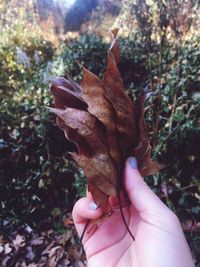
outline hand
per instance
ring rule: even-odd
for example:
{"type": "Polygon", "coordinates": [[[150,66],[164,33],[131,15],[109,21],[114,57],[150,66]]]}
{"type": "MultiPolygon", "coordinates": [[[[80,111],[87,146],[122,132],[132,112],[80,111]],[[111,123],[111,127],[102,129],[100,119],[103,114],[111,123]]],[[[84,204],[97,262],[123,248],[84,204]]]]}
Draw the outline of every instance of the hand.
{"type": "MultiPolygon", "coordinates": [[[[125,187],[132,205],[122,208],[130,230],[135,238],[134,242],[124,225],[119,208],[115,209],[112,215],[98,226],[89,224],[83,239],[83,243],[88,263],[88,267],[103,267],[101,266],[113,267],[194,267],[193,260],[179,221],[175,214],[157,197],[144,181],[137,169],[137,164],[135,158],[129,158],[126,164],[124,177],[125,181],[125,187]]],[[[79,200],[76,204],[73,211],[73,216],[77,232],[81,235],[88,219],[98,219],[102,214],[102,210],[93,203],[91,195],[79,200]]]]}

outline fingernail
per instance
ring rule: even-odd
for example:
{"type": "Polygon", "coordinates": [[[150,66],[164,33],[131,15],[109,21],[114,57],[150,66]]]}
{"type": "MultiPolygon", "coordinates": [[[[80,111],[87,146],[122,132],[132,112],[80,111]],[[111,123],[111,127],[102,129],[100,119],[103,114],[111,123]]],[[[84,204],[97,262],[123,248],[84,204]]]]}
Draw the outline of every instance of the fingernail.
{"type": "Polygon", "coordinates": [[[129,165],[132,167],[130,168],[137,169],[138,169],[138,166],[137,161],[135,157],[131,157],[128,159],[129,165]]]}
{"type": "Polygon", "coordinates": [[[95,204],[97,203],[92,202],[90,204],[89,202],[88,208],[93,211],[94,211],[99,207],[95,204]]]}

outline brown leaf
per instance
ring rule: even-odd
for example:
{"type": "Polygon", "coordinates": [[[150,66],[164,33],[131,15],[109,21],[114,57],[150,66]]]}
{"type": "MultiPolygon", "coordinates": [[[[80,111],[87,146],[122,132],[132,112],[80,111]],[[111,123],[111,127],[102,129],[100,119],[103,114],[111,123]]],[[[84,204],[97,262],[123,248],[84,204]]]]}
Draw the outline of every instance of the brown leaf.
{"type": "Polygon", "coordinates": [[[81,110],[87,110],[87,104],[83,101],[82,96],[82,89],[80,85],[70,80],[68,80],[63,77],[57,77],[52,80],[51,92],[53,93],[54,97],[54,104],[56,108],[64,108],[66,107],[77,108],[81,110]]]}
{"type": "MultiPolygon", "coordinates": [[[[71,80],[68,80],[63,77],[57,77],[52,80],[51,91],[53,93],[54,99],[54,106],[57,108],[63,109],[66,107],[77,108],[80,110],[87,110],[87,105],[83,100],[81,96],[83,95],[82,89],[80,85],[76,83],[71,80]]],[[[73,141],[76,145],[78,148],[78,144],[82,144],[80,145],[79,146],[79,152],[84,154],[92,152],[91,151],[90,146],[85,142],[87,141],[74,130],[67,125],[61,118],[57,117],[56,121],[58,125],[64,132],[66,137],[69,141],[73,141]]]]}
{"type": "Polygon", "coordinates": [[[55,246],[57,247],[50,248],[52,249],[48,252],[49,256],[46,266],[49,267],[56,267],[59,260],[62,258],[64,253],[64,249],[60,246],[55,246]]]}
{"type": "Polygon", "coordinates": [[[137,108],[138,125],[139,137],[138,144],[136,148],[134,150],[134,156],[137,158],[138,164],[139,169],[142,176],[145,176],[157,173],[158,171],[164,167],[164,166],[157,163],[151,160],[151,148],[149,140],[147,133],[145,119],[145,111],[144,104],[147,98],[147,95],[144,95],[139,98],[137,108]]]}
{"type": "Polygon", "coordinates": [[[66,139],[72,142],[76,145],[77,149],[80,154],[88,155],[92,156],[93,153],[93,149],[84,137],[78,133],[76,129],[71,128],[67,125],[66,125],[64,121],[58,117],[57,116],[56,121],[58,125],[64,132],[66,139]]]}
{"type": "Polygon", "coordinates": [[[103,127],[95,117],[86,111],[78,110],[72,108],[60,109],[54,108],[50,108],[50,110],[54,112],[64,123],[64,125],[67,125],[66,130],[66,134],[68,139],[71,140],[75,140],[79,149],[82,144],[81,141],[82,141],[84,136],[85,141],[84,145],[86,149],[86,143],[87,143],[89,150],[93,149],[94,153],[93,154],[98,153],[96,152],[101,151],[105,153],[108,153],[108,148],[107,144],[104,140],[104,136],[105,132],[103,127]],[[74,131],[71,130],[73,129],[74,131]]]}
{"type": "Polygon", "coordinates": [[[121,152],[124,160],[131,155],[132,148],[134,147],[137,142],[137,138],[136,119],[133,104],[127,94],[126,94],[121,76],[117,66],[118,56],[119,58],[118,42],[113,34],[114,39],[109,52],[107,62],[107,67],[104,73],[104,77],[103,81],[106,88],[106,95],[111,102],[115,110],[117,115],[117,119],[116,123],[119,134],[118,135],[118,140],[121,152]]]}
{"type": "Polygon", "coordinates": [[[117,141],[116,122],[115,124],[116,117],[115,110],[114,110],[111,102],[105,97],[106,91],[106,90],[102,81],[95,75],[89,71],[87,69],[83,68],[83,80],[81,86],[82,84],[83,92],[83,98],[88,105],[88,112],[89,112],[95,116],[103,123],[106,128],[107,132],[107,137],[110,153],[110,154],[117,164],[121,164],[121,158],[119,153],[119,149],[117,141]]]}
{"type": "Polygon", "coordinates": [[[117,177],[118,175],[115,165],[111,158],[110,158],[108,154],[99,153],[94,156],[89,160],[85,156],[73,153],[70,153],[75,161],[77,162],[80,167],[84,169],[85,174],[88,180],[92,182],[98,188],[107,195],[113,196],[117,196],[116,195],[117,177]]]}
{"type": "Polygon", "coordinates": [[[70,226],[74,224],[73,220],[70,218],[64,218],[63,223],[65,227],[70,226]]]}
{"type": "Polygon", "coordinates": [[[120,58],[120,52],[118,43],[116,38],[118,31],[117,29],[112,31],[112,36],[113,40],[108,55],[107,62],[107,66],[102,80],[83,67],[83,79],[80,85],[64,78],[56,78],[53,82],[51,89],[54,96],[54,102],[55,108],[50,108],[57,116],[57,124],[64,130],[66,138],[77,144],[78,153],[70,153],[73,158],[84,171],[88,182],[88,189],[92,194],[94,201],[103,208],[105,214],[109,214],[112,209],[109,200],[110,197],[118,195],[118,191],[123,184],[121,179],[126,158],[134,154],[138,161],[139,169],[142,175],[148,175],[157,172],[162,166],[151,160],[151,149],[147,133],[144,117],[144,107],[145,97],[141,98],[138,105],[132,102],[126,93],[120,73],[117,66],[120,58]]]}

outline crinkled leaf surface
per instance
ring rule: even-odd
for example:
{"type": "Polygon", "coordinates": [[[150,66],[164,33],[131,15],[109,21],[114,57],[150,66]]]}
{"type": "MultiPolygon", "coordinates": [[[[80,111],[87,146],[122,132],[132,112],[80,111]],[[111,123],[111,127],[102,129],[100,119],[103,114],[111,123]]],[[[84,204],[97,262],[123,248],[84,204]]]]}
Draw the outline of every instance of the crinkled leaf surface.
{"type": "Polygon", "coordinates": [[[106,95],[111,102],[116,112],[117,116],[116,122],[118,135],[118,140],[120,148],[121,154],[124,160],[129,156],[134,146],[137,142],[137,129],[135,113],[134,111],[135,107],[126,93],[124,88],[123,81],[117,66],[117,62],[119,61],[119,52],[118,43],[116,39],[116,31],[112,32],[113,40],[110,50],[108,54],[107,65],[106,69],[104,73],[104,77],[103,81],[105,85],[106,89],[106,95]]]}
{"type": "Polygon", "coordinates": [[[105,125],[107,132],[106,136],[108,143],[111,157],[115,160],[116,164],[121,164],[121,157],[119,149],[117,140],[116,121],[116,114],[112,104],[106,96],[106,89],[103,82],[95,75],[86,69],[84,67],[83,72],[83,79],[82,83],[83,93],[83,98],[88,105],[88,111],[95,116],[105,125]]]}
{"type": "Polygon", "coordinates": [[[148,138],[144,117],[144,107],[145,97],[141,97],[137,104],[132,102],[127,94],[117,65],[120,59],[120,49],[116,37],[118,30],[116,29],[112,31],[112,42],[108,52],[107,65],[102,80],[83,67],[83,77],[81,85],[76,83],[71,80],[60,77],[53,79],[51,88],[54,98],[54,108],[50,108],[57,116],[57,124],[64,130],[66,138],[75,143],[78,149],[78,153],[70,153],[72,157],[84,171],[88,181],[88,189],[91,193],[95,202],[103,208],[105,214],[109,214],[112,208],[109,202],[109,197],[117,195],[118,190],[123,190],[122,176],[125,160],[130,156],[135,156],[138,161],[140,171],[142,175],[149,175],[158,171],[162,166],[151,160],[151,147],[148,138]]]}
{"type": "Polygon", "coordinates": [[[74,82],[70,80],[68,80],[62,77],[57,77],[52,80],[52,83],[51,90],[53,94],[54,98],[54,103],[55,107],[60,108],[68,107],[80,109],[78,110],[87,110],[87,105],[82,98],[82,94],[83,95],[81,86],[74,82]]]}

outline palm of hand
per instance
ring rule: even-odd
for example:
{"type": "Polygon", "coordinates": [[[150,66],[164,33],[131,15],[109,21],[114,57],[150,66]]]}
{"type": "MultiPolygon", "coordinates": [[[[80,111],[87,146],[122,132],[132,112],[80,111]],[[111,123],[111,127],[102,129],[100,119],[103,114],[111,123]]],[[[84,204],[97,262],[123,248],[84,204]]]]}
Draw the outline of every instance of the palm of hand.
{"type": "Polygon", "coordinates": [[[136,240],[134,242],[133,240],[125,227],[121,215],[120,210],[115,210],[113,214],[96,229],[92,236],[84,241],[84,246],[88,260],[88,266],[92,266],[99,267],[97,266],[122,267],[124,266],[129,267],[152,267],[157,265],[158,254],[160,255],[166,252],[163,243],[165,244],[169,234],[165,231],[150,222],[146,221],[147,218],[142,219],[138,212],[137,212],[132,205],[131,207],[124,208],[124,214],[130,230],[134,235],[136,240]]]}

